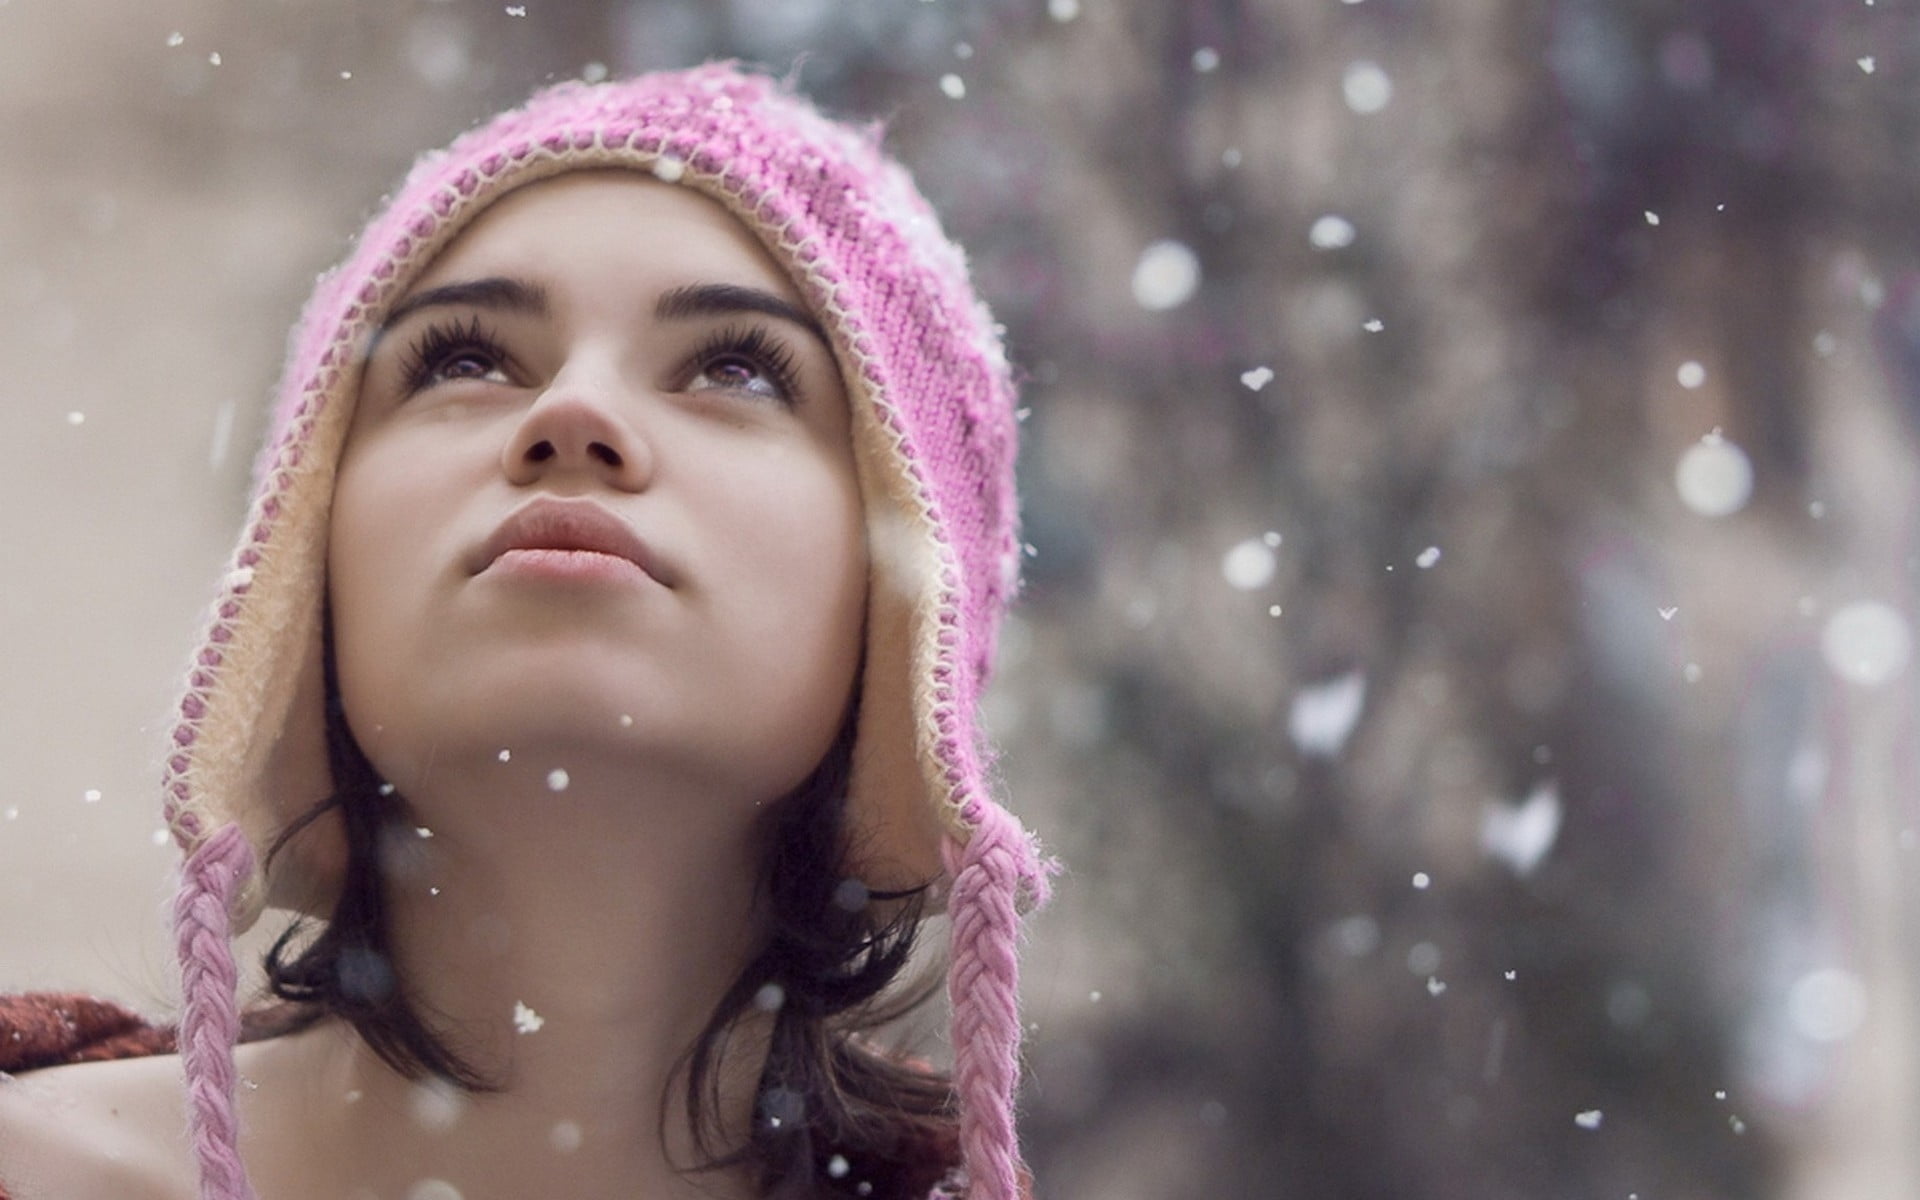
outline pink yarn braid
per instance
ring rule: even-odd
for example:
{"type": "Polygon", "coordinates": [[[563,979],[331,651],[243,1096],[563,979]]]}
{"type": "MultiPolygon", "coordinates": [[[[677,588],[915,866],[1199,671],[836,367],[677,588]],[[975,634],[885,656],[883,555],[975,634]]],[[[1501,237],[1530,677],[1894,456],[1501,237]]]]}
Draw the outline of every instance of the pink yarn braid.
{"type": "Polygon", "coordinates": [[[227,824],[204,841],[186,859],[173,917],[185,1005],[177,1037],[189,1091],[191,1139],[200,1171],[202,1200],[255,1200],[238,1152],[238,1124],[234,1107],[236,1072],[234,1057],[240,1026],[237,998],[237,975],[230,936],[229,904],[239,883],[253,874],[254,851],[238,824],[227,824]]]}
{"type": "Polygon", "coordinates": [[[948,867],[954,878],[950,901],[952,954],[948,980],[955,1056],[954,1081],[960,1104],[960,1139],[969,1178],[968,1200],[1020,1200],[1024,1170],[1019,1160],[1013,1114],[1022,1030],[1018,1015],[1017,901],[1023,886],[1043,894],[1047,886],[1026,836],[1014,819],[996,805],[980,805],[977,826],[962,849],[947,842],[948,867]]]}

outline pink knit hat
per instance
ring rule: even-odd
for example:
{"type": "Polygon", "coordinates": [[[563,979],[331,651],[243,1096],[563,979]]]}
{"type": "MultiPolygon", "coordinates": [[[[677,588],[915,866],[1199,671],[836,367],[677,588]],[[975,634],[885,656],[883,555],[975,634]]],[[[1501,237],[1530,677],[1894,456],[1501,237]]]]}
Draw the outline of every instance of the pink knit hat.
{"type": "Polygon", "coordinates": [[[833,123],[765,77],[720,64],[613,83],[555,85],[419,161],[344,264],[320,280],[295,331],[247,521],[190,675],[164,776],[166,817],[186,857],[174,915],[185,1002],[180,1031],[203,1200],[253,1197],[238,1151],[233,1096],[238,1018],[231,937],[254,923],[269,900],[324,913],[340,870],[343,842],[329,820],[298,836],[265,879],[263,853],[283,827],[333,790],[324,746],[322,632],[328,509],[370,333],[428,263],[475,217],[509,191],[564,172],[607,167],[643,170],[716,199],[780,261],[830,334],[845,381],[870,548],[867,649],[847,811],[860,859],[847,867],[877,890],[934,881],[951,919],[949,994],[963,1157],[974,1200],[1013,1200],[1020,1170],[1012,1113],[1020,1032],[1016,1003],[1017,912],[1045,900],[1047,868],[1018,822],[991,798],[978,710],[1000,619],[1018,583],[1014,389],[995,325],[969,285],[965,261],[905,172],[878,149],[878,133],[833,123]]]}

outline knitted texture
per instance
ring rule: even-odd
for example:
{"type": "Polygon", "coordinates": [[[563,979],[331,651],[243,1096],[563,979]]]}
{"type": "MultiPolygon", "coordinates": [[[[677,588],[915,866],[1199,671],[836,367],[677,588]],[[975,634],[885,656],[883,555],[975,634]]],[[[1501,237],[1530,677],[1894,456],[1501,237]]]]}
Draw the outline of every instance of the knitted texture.
{"type": "Polygon", "coordinates": [[[174,1030],[149,1023],[137,1014],[118,1005],[81,994],[31,993],[0,996],[0,1073],[18,1073],[61,1064],[170,1053],[175,1049],[174,1030]]]}
{"type": "Polygon", "coordinates": [[[233,1057],[241,1026],[236,995],[237,978],[231,940],[229,912],[237,883],[255,869],[253,850],[237,825],[228,825],[200,844],[187,858],[174,908],[174,929],[182,970],[183,1012],[177,1038],[187,1083],[191,1143],[201,1174],[203,1200],[252,1200],[253,1194],[240,1159],[234,1099],[237,1071],[233,1057]]]}
{"type": "MultiPolygon", "coordinates": [[[[243,1174],[231,1184],[231,952],[203,906],[225,902],[236,932],[254,921],[270,894],[256,862],[283,826],[331,790],[321,738],[321,657],[327,511],[371,333],[438,252],[487,207],[512,190],[566,172],[603,167],[641,171],[716,199],[768,248],[828,331],[846,388],[870,552],[866,656],[847,808],[857,857],[847,868],[883,889],[932,882],[952,913],[956,1073],[971,1194],[989,1200],[1014,1197],[1019,1167],[1011,1111],[1017,1061],[1016,906],[1045,897],[1045,872],[1034,844],[992,796],[978,710],[1002,615],[1018,584],[1014,388],[995,325],[972,291],[965,262],[903,169],[881,153],[878,131],[837,124],[762,76],[720,64],[608,84],[560,83],[420,160],[341,266],[321,279],[293,335],[247,522],[189,675],[164,773],[166,817],[188,860],[179,942],[187,990],[186,1053],[207,1197],[246,1196],[243,1174]]],[[[290,898],[303,844],[327,836],[325,820],[291,844],[272,884],[290,898]]],[[[326,894],[324,854],[300,882],[302,896],[326,894]]]]}
{"type": "MultiPolygon", "coordinates": [[[[167,814],[187,847],[227,819],[240,819],[257,842],[327,789],[307,779],[288,812],[261,805],[253,793],[276,772],[258,731],[290,719],[317,737],[316,694],[299,695],[299,657],[318,641],[326,502],[357,389],[363,344],[395,297],[463,226],[506,191],[564,171],[596,167],[641,168],[700,190],[723,203],[766,243],[831,331],[848,387],[875,560],[875,608],[897,600],[909,608],[897,645],[869,646],[899,678],[880,679],[883,693],[908,688],[914,714],[902,746],[858,738],[853,802],[856,818],[880,826],[880,856],[936,873],[938,833],[966,834],[966,804],[987,790],[976,708],[1018,570],[1013,386],[989,313],[972,295],[963,259],[900,167],[881,155],[873,136],[828,121],[763,78],[716,66],[611,85],[561,84],[421,161],[346,263],[321,281],[297,329],[249,522],[189,682],[166,771],[167,814]]],[[[249,880],[240,917],[250,921],[264,898],[249,880]]]]}
{"type": "Polygon", "coordinates": [[[971,838],[965,844],[949,843],[948,858],[954,881],[950,910],[952,924],[948,989],[953,1018],[954,1078],[961,1106],[961,1142],[969,1173],[969,1200],[1015,1200],[1020,1192],[1020,1165],[1013,1119],[1020,1036],[1017,989],[1018,917],[1016,903],[1025,884],[1045,891],[1044,874],[1028,872],[1028,842],[1018,823],[1001,808],[979,810],[971,838]]]}

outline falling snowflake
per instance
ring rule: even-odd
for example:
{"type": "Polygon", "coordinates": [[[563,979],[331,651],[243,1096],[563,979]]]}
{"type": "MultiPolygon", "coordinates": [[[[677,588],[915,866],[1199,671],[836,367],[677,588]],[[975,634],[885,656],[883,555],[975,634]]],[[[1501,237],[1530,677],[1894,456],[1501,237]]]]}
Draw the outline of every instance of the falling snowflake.
{"type": "Polygon", "coordinates": [[[1800,978],[1789,990],[1787,1008],[1790,1021],[1795,1030],[1810,1041],[1825,1043],[1842,1041],[1853,1035],[1864,1021],[1867,1010],[1867,992],[1859,976],[1839,968],[1829,967],[1815,970],[1800,978]]]}
{"type": "Polygon", "coordinates": [[[1167,311],[1185,303],[1197,289],[1201,275],[1199,260],[1190,248],[1176,240],[1162,239],[1147,246],[1136,263],[1131,280],[1132,292],[1137,304],[1150,311],[1167,311]]]}
{"type": "Polygon", "coordinates": [[[1277,563],[1273,550],[1263,539],[1249,538],[1231,547],[1223,557],[1221,568],[1222,574],[1229,586],[1242,591],[1251,591],[1266,586],[1275,576],[1277,563]]]}
{"type": "Polygon", "coordinates": [[[1254,368],[1242,373],[1239,378],[1241,383],[1250,390],[1258,392],[1276,376],[1271,368],[1264,366],[1254,368]]]}
{"type": "Polygon", "coordinates": [[[1350,64],[1345,70],[1342,77],[1343,96],[1349,108],[1357,114],[1367,115],[1382,111],[1390,102],[1393,95],[1393,85],[1387,74],[1376,62],[1362,60],[1350,64]]]}
{"type": "Polygon", "coordinates": [[[1352,245],[1358,234],[1353,224],[1345,218],[1334,214],[1325,214],[1316,219],[1308,232],[1309,243],[1316,249],[1325,250],[1341,249],[1352,245]]]}
{"type": "Polygon", "coordinates": [[[1906,619],[1892,606],[1880,601],[1859,601],[1842,606],[1829,617],[1822,631],[1821,650],[1828,667],[1848,682],[1864,686],[1883,684],[1903,672],[1911,655],[1912,637],[1906,619]]]}
{"type": "Polygon", "coordinates": [[[1576,1125],[1583,1129],[1591,1131],[1599,1129],[1604,1119],[1602,1111],[1598,1109],[1591,1109],[1576,1113],[1574,1120],[1576,1125]]]}
{"type": "Polygon", "coordinates": [[[832,900],[835,906],[846,912],[860,912],[866,909],[870,903],[871,893],[864,881],[852,877],[841,880],[835,887],[832,900]]]}
{"type": "Polygon", "coordinates": [[[1366,683],[1364,673],[1353,671],[1303,689],[1294,697],[1289,714],[1289,735],[1304,755],[1330,758],[1338,755],[1356,726],[1364,706],[1366,683]]]}
{"type": "Polygon", "coordinates": [[[1483,812],[1480,834],[1481,848],[1488,856],[1502,862],[1517,875],[1524,877],[1532,873],[1554,845],[1562,826],[1563,810],[1556,783],[1548,781],[1535,786],[1524,803],[1516,806],[1497,802],[1489,804],[1483,812]]]}
{"type": "Polygon", "coordinates": [[[569,773],[563,768],[556,768],[549,772],[546,778],[547,787],[554,792],[564,791],[568,788],[570,781],[569,773]]]}
{"type": "Polygon", "coordinates": [[[1751,497],[1754,479],[1752,463],[1745,451],[1715,430],[1687,449],[1676,468],[1675,481],[1682,500],[1688,508],[1703,516],[1724,517],[1740,511],[1751,497]]]}
{"type": "Polygon", "coordinates": [[[516,1001],[513,1014],[513,1022],[516,1032],[520,1034],[528,1034],[539,1031],[546,1021],[523,1001],[516,1001]]]}
{"type": "Polygon", "coordinates": [[[783,1009],[786,999],[786,991],[778,982],[768,982],[758,989],[753,1000],[754,1008],[766,1013],[775,1013],[783,1009]]]}
{"type": "Polygon", "coordinates": [[[457,1124],[469,1103],[467,1095],[444,1079],[431,1078],[414,1085],[409,1095],[408,1108],[412,1120],[425,1129],[433,1131],[445,1131],[457,1124]]]}

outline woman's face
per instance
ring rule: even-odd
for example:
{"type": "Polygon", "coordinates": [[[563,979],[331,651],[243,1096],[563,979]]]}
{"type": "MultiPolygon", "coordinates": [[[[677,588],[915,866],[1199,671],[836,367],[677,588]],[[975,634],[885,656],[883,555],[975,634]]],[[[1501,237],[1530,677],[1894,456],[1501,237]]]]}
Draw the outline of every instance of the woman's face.
{"type": "Polygon", "coordinates": [[[420,785],[433,760],[525,747],[628,751],[688,782],[766,798],[797,784],[824,754],[842,720],[858,670],[867,569],[846,399],[833,355],[793,285],[747,230],[710,199],[627,171],[563,175],[507,195],[461,234],[398,303],[372,347],[335,490],[328,563],[338,684],[350,725],[375,767],[402,788],[420,785]]]}

